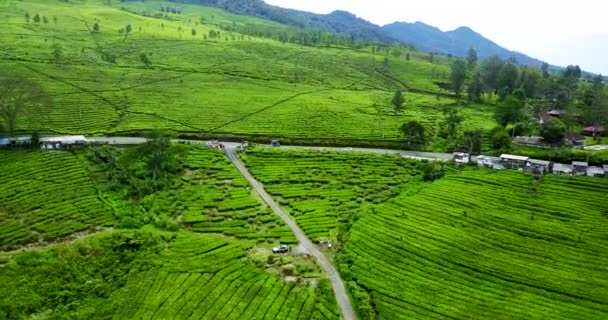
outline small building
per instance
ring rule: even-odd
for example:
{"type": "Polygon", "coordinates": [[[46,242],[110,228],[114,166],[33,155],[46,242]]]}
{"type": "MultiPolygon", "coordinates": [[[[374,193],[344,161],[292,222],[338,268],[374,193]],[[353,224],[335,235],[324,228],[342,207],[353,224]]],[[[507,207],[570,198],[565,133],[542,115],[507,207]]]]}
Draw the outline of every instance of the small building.
{"type": "Polygon", "coordinates": [[[602,136],[606,134],[606,131],[604,127],[598,126],[591,126],[583,129],[583,134],[589,136],[594,136],[592,137],[598,136],[602,136]]]}
{"type": "Polygon", "coordinates": [[[79,146],[83,146],[87,144],[87,140],[84,136],[80,135],[74,136],[67,136],[45,137],[40,139],[39,142],[42,149],[54,150],[67,149],[71,149],[79,146]]]}
{"type": "Polygon", "coordinates": [[[547,112],[547,116],[548,114],[549,116],[558,118],[559,117],[562,115],[562,112],[558,110],[551,110],[547,112]]]}
{"type": "Polygon", "coordinates": [[[596,166],[589,166],[587,169],[587,176],[594,177],[604,177],[606,173],[604,169],[602,167],[596,166]]]}
{"type": "Polygon", "coordinates": [[[527,162],[526,166],[526,170],[530,172],[543,175],[549,172],[550,165],[550,161],[539,160],[535,159],[529,159],[527,162]]]}
{"type": "Polygon", "coordinates": [[[279,140],[272,140],[271,143],[272,146],[275,147],[280,147],[281,145],[279,140]]]}
{"type": "Polygon", "coordinates": [[[500,158],[496,157],[481,155],[477,157],[477,163],[479,167],[485,167],[500,170],[504,169],[504,167],[500,158]]]}
{"type": "Polygon", "coordinates": [[[456,164],[461,165],[465,165],[469,163],[470,161],[470,154],[461,152],[454,152],[453,155],[453,160],[456,164]]]}
{"type": "Polygon", "coordinates": [[[0,148],[5,147],[6,147],[10,146],[11,142],[10,139],[6,138],[0,138],[0,148]]]}
{"type": "Polygon", "coordinates": [[[553,173],[557,175],[572,175],[572,166],[567,164],[555,163],[553,163],[552,170],[553,173]]]}
{"type": "Polygon", "coordinates": [[[569,131],[566,135],[564,141],[566,145],[573,146],[577,147],[584,146],[586,138],[585,136],[571,131],[569,131]]]}
{"type": "Polygon", "coordinates": [[[580,162],[574,161],[576,162],[572,162],[572,171],[573,175],[587,175],[587,171],[589,167],[589,166],[588,162],[580,162]]]}
{"type": "Polygon", "coordinates": [[[513,155],[506,154],[502,154],[500,158],[505,167],[513,169],[521,169],[525,168],[530,157],[513,155]]]}

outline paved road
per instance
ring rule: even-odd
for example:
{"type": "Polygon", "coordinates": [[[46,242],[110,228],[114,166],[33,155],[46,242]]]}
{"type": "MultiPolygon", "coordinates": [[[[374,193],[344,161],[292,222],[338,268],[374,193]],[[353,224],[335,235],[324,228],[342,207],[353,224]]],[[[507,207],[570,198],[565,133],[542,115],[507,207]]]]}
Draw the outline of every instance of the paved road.
{"type": "Polygon", "coordinates": [[[319,265],[327,274],[332,285],[337,301],[342,313],[344,320],[356,320],[356,315],[346,291],[344,284],[339,274],[327,257],[318,249],[299,227],[296,222],[291,219],[281,208],[265,190],[263,186],[252,176],[237,155],[236,150],[236,146],[230,145],[224,148],[225,154],[233,163],[238,170],[249,182],[254,189],[274,212],[282,218],[291,229],[302,247],[314,257],[319,265]]]}
{"type": "MultiPolygon", "coordinates": [[[[404,151],[388,149],[360,148],[349,148],[327,147],[303,146],[281,146],[280,149],[303,150],[332,151],[341,152],[357,152],[364,153],[387,154],[398,154],[405,158],[418,160],[439,161],[448,161],[452,160],[452,154],[444,153],[437,153],[410,151],[404,151]]],[[[140,144],[145,142],[146,138],[124,137],[105,137],[101,138],[89,138],[88,141],[96,143],[106,143],[120,145],[140,144]]],[[[175,139],[171,141],[176,143],[180,142],[194,144],[206,144],[208,141],[175,139]]],[[[228,148],[235,148],[240,145],[240,143],[228,142],[221,142],[228,148]]],[[[270,145],[258,145],[263,146],[270,147],[270,145]]]]}

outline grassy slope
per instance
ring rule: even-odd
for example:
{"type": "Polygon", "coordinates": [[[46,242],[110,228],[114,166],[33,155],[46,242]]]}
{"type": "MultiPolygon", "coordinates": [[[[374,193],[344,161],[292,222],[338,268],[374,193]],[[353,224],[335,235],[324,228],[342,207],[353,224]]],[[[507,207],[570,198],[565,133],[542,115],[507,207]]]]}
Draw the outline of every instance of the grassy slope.
{"type": "Polygon", "coordinates": [[[604,319],[608,314],[608,261],[605,223],[608,204],[605,200],[608,179],[547,176],[539,179],[517,172],[499,172],[471,169],[457,170],[451,169],[446,177],[430,184],[422,183],[413,176],[420,170],[403,159],[379,156],[260,149],[248,152],[242,156],[252,172],[290,212],[309,235],[317,239],[333,238],[336,227],[341,228],[346,220],[352,222],[349,235],[345,237],[345,248],[337,263],[362,315],[367,304],[383,319],[497,319],[604,319]]]}
{"type": "Polygon", "coordinates": [[[605,197],[608,182],[602,179],[546,177],[540,183],[529,176],[514,172],[467,171],[434,182],[415,195],[406,195],[377,207],[375,214],[365,215],[355,223],[345,251],[350,263],[348,269],[358,284],[370,292],[381,319],[435,319],[440,318],[467,319],[605,319],[608,315],[608,268],[606,214],[608,207],[605,197]]]}
{"type": "Polygon", "coordinates": [[[162,219],[179,217],[182,222],[180,230],[174,232],[160,231],[148,225],[139,230],[117,228],[73,243],[54,245],[46,249],[21,252],[0,252],[0,319],[15,319],[34,316],[42,318],[67,317],[75,319],[98,319],[103,318],[130,319],[169,318],[274,319],[339,319],[339,313],[328,281],[309,258],[291,255],[270,259],[270,248],[278,243],[292,243],[296,240],[285,224],[252,196],[246,182],[220,151],[191,146],[183,146],[189,150],[185,171],[172,188],[149,195],[136,204],[128,204],[117,193],[106,190],[104,184],[92,179],[95,173],[86,170],[85,157],[65,152],[1,152],[0,163],[3,182],[0,193],[2,249],[35,241],[40,237],[54,239],[81,229],[105,223],[104,216],[113,221],[111,209],[119,222],[126,211],[143,211],[149,222],[163,226],[162,219]],[[320,282],[320,286],[306,286],[310,278],[320,282]],[[286,281],[287,274],[295,281],[286,281]]]}
{"type": "Polygon", "coordinates": [[[114,223],[111,209],[99,197],[95,186],[85,166],[71,153],[62,153],[19,151],[12,152],[0,151],[0,221],[0,249],[7,249],[27,243],[46,242],[98,226],[110,226],[114,223]]]}
{"type": "MultiPolygon", "coordinates": [[[[262,25],[280,30],[287,27],[259,19],[231,15],[218,10],[195,6],[185,6],[182,15],[171,15],[172,21],[146,17],[134,13],[159,14],[160,3],[116,3],[113,7],[102,5],[103,1],[89,1],[70,5],[62,1],[28,1],[4,1],[1,16],[5,26],[0,31],[0,66],[9,73],[20,74],[39,80],[52,93],[55,103],[46,129],[66,133],[103,133],[147,129],[264,135],[277,137],[387,139],[399,137],[398,128],[403,122],[414,119],[424,122],[431,137],[437,132],[442,115],[439,107],[453,103],[453,99],[409,92],[406,111],[400,115],[393,114],[389,101],[395,89],[407,87],[417,92],[439,93],[443,91],[433,82],[445,82],[449,73],[447,65],[442,63],[432,64],[424,60],[425,56],[413,53],[411,61],[391,56],[388,70],[383,67],[383,55],[373,55],[369,49],[317,48],[299,46],[222,32],[222,39],[204,40],[202,36],[212,30],[220,31],[215,25],[229,23],[262,25]],[[25,23],[25,11],[32,16],[36,13],[49,17],[49,24],[25,23]],[[117,54],[117,64],[109,64],[100,58],[103,51],[117,54]],[[58,64],[54,62],[52,52],[55,45],[61,46],[63,55],[58,64]],[[147,69],[139,59],[140,52],[146,52],[153,64],[147,69]],[[116,31],[132,24],[133,31],[127,38],[116,31]],[[93,36],[88,30],[97,20],[102,32],[93,36]],[[192,28],[197,30],[196,37],[191,34],[192,28]],[[205,24],[198,24],[202,16],[205,24]]],[[[465,127],[490,128],[493,122],[489,110],[481,106],[464,108],[465,127]]]]}

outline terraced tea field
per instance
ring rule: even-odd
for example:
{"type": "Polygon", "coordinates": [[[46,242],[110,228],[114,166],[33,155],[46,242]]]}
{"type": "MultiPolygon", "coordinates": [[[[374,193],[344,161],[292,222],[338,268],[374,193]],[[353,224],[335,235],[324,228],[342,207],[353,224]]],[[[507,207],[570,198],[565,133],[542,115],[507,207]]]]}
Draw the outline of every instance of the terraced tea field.
{"type": "MultiPolygon", "coordinates": [[[[98,0],[76,3],[70,2],[34,0],[20,1],[9,0],[0,2],[0,17],[5,25],[0,31],[0,65],[7,76],[24,76],[41,83],[55,101],[42,128],[28,128],[24,122],[20,128],[67,133],[109,133],[161,129],[188,132],[300,138],[395,140],[402,136],[398,129],[405,121],[418,120],[426,127],[429,138],[435,136],[443,119],[443,109],[456,103],[439,85],[448,82],[449,65],[443,58],[431,64],[424,53],[410,52],[411,59],[391,56],[385,65],[383,55],[373,52],[372,48],[310,47],[291,44],[224,31],[219,26],[265,26],[274,30],[282,30],[288,27],[261,19],[232,15],[220,10],[190,5],[180,6],[183,13],[155,19],[162,6],[175,6],[169,2],[125,2],[98,0]],[[396,89],[406,90],[406,108],[400,115],[393,112],[390,102],[396,89]],[[48,23],[25,22],[25,11],[32,17],[37,13],[48,19],[48,23]],[[151,61],[146,66],[139,57],[144,52],[151,61]],[[210,31],[223,33],[219,38],[208,38],[210,31]],[[100,26],[100,32],[90,32],[95,22],[100,26]],[[133,31],[126,36],[123,30],[129,24],[133,31]],[[114,62],[107,61],[107,54],[116,57],[114,62]]],[[[465,116],[464,127],[490,129],[494,124],[491,110],[488,106],[473,105],[459,108],[465,116]]]]}
{"type": "Polygon", "coordinates": [[[396,156],[327,152],[319,152],[267,149],[269,148],[256,148],[241,155],[242,159],[255,177],[265,185],[266,190],[284,206],[311,239],[318,240],[336,237],[336,229],[339,223],[350,223],[367,204],[377,204],[398,196],[418,172],[417,163],[396,156]]]}
{"type": "Polygon", "coordinates": [[[110,226],[114,223],[111,209],[100,200],[96,188],[85,167],[73,154],[61,152],[40,152],[14,151],[10,152],[0,151],[0,250],[10,249],[20,245],[42,241],[49,241],[98,226],[110,226]]]}
{"type": "Polygon", "coordinates": [[[550,176],[537,180],[521,173],[466,170],[460,173],[454,173],[423,188],[416,194],[406,194],[377,206],[373,213],[361,216],[351,229],[350,240],[341,259],[341,271],[371,294],[374,307],[381,319],[608,319],[608,200],[608,180],[593,178],[569,178],[550,176]]]}
{"type": "Polygon", "coordinates": [[[204,233],[218,233],[239,238],[264,240],[273,241],[277,240],[283,243],[296,243],[294,235],[281,219],[254,197],[247,182],[232,165],[228,159],[219,150],[208,150],[204,147],[192,146],[189,151],[189,156],[186,162],[186,171],[179,182],[171,189],[162,191],[144,198],[141,204],[149,212],[155,215],[161,215],[166,214],[174,217],[181,216],[180,220],[192,231],[204,233]]]}
{"type": "Polygon", "coordinates": [[[246,250],[252,243],[231,240],[223,237],[206,235],[200,236],[184,233],[180,233],[176,239],[169,244],[169,248],[160,254],[155,263],[156,267],[149,271],[130,278],[122,294],[132,298],[115,315],[115,319],[304,319],[339,319],[339,312],[332,298],[331,291],[323,293],[322,288],[296,286],[293,282],[286,282],[279,275],[262,271],[249,262],[244,261],[246,250]]]}

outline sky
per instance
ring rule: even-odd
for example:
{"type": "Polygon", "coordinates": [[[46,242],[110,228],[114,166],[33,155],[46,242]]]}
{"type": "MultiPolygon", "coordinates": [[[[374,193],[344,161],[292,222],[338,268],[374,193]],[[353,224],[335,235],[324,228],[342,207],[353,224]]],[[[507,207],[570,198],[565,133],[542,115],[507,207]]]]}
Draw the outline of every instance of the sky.
{"type": "Polygon", "coordinates": [[[608,24],[605,17],[608,12],[608,3],[601,0],[467,0],[279,0],[264,0],[270,4],[318,13],[329,13],[335,10],[345,10],[379,25],[383,25],[397,21],[412,22],[420,21],[438,27],[444,31],[452,30],[462,26],[467,26],[491,40],[508,49],[518,51],[553,64],[564,66],[571,64],[580,65],[584,70],[608,75],[608,24]]]}

